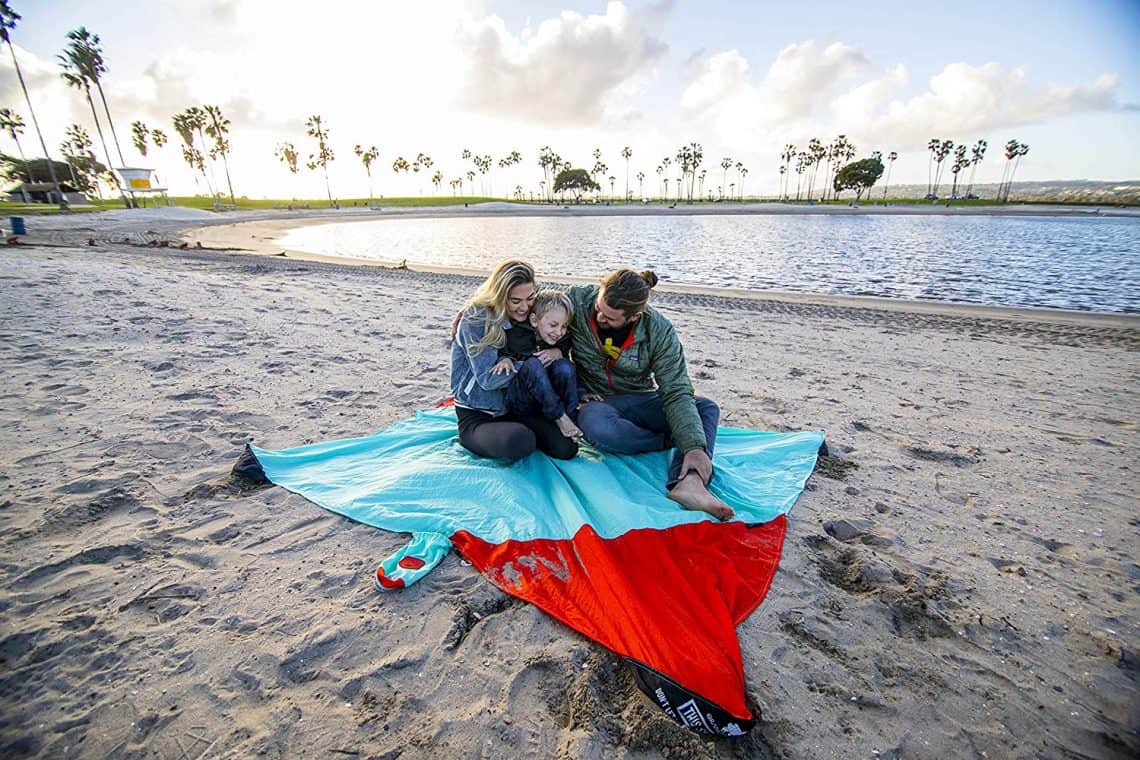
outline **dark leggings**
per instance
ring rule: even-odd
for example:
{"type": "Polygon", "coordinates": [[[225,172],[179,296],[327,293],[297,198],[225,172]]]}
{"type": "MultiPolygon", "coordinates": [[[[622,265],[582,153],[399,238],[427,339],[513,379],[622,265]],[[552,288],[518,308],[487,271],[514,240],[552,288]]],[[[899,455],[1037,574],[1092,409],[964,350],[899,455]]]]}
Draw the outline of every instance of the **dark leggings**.
{"type": "Polygon", "coordinates": [[[476,455],[485,458],[512,460],[520,459],[538,450],[555,459],[571,459],[578,453],[578,444],[563,435],[554,423],[538,415],[519,417],[508,415],[497,417],[483,411],[456,407],[460,445],[476,455]]]}

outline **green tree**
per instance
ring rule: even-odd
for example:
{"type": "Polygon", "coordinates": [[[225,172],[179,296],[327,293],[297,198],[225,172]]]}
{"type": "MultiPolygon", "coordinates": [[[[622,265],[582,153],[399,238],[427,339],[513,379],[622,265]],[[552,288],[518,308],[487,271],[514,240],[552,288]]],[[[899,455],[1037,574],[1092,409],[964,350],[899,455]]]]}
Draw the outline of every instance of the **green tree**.
{"type": "Polygon", "coordinates": [[[373,207],[373,189],[370,168],[372,163],[378,158],[379,154],[378,148],[374,145],[365,150],[360,144],[356,144],[353,149],[354,153],[361,161],[365,169],[368,183],[369,199],[369,207],[373,207]]]}
{"type": "Polygon", "coordinates": [[[943,170],[943,164],[945,160],[952,152],[954,148],[954,143],[950,140],[943,140],[935,152],[935,157],[936,169],[934,175],[934,185],[931,194],[937,196],[943,170]]]}
{"type": "MultiPolygon", "coordinates": [[[[19,115],[10,109],[6,108],[0,108],[0,128],[7,132],[14,141],[19,152],[21,161],[26,165],[27,160],[19,140],[19,135],[22,134],[25,124],[19,115]]],[[[21,193],[24,203],[29,202],[29,197],[25,188],[21,186],[21,193]]]]}
{"type": "Polygon", "coordinates": [[[932,196],[934,184],[933,173],[935,162],[935,158],[939,151],[942,141],[938,138],[933,138],[928,142],[927,149],[929,153],[928,162],[928,175],[927,196],[932,196]]]}
{"type": "Polygon", "coordinates": [[[727,187],[727,170],[733,166],[733,160],[729,157],[724,157],[721,162],[720,165],[723,171],[721,192],[720,195],[722,200],[724,197],[724,192],[727,187]]]}
{"type": "Polygon", "coordinates": [[[965,144],[959,144],[955,150],[953,164],[951,168],[953,179],[951,198],[957,198],[958,175],[960,171],[970,164],[966,156],[968,148],[965,144]]]}
{"type": "Polygon", "coordinates": [[[125,163],[113,121],[101,83],[103,77],[107,71],[98,35],[91,34],[83,26],[69,32],[66,37],[70,40],[64,54],[71,62],[80,75],[96,87],[100,97],[121,165],[125,163]]]}
{"type": "Polygon", "coordinates": [[[145,158],[147,156],[150,137],[150,131],[143,121],[137,120],[131,123],[132,143],[141,156],[145,158]]]}
{"type": "Polygon", "coordinates": [[[221,156],[232,206],[236,207],[236,201],[228,168],[228,161],[227,157],[230,150],[230,143],[228,139],[229,128],[232,124],[222,113],[219,107],[207,105],[203,109],[205,120],[205,132],[213,139],[214,144],[210,151],[211,158],[215,159],[221,156]]]}
{"type": "MultiPolygon", "coordinates": [[[[274,154],[276,158],[284,163],[291,174],[296,178],[299,172],[298,159],[298,154],[296,148],[291,142],[285,141],[277,145],[274,154]]],[[[293,200],[296,201],[296,181],[293,182],[294,187],[293,200]]]]}
{"type": "Polygon", "coordinates": [[[896,151],[891,151],[887,157],[888,162],[885,182],[883,194],[884,203],[887,196],[887,191],[889,187],[890,172],[894,162],[897,159],[898,155],[896,151]]]}
{"type": "Polygon", "coordinates": [[[1005,146],[1005,168],[1009,173],[1008,178],[1003,174],[1005,189],[1003,194],[999,187],[999,200],[1009,204],[1009,192],[1013,185],[1013,174],[1017,173],[1017,168],[1021,161],[1021,157],[1029,152],[1029,147],[1022,142],[1015,140],[1010,140],[1005,146]]]}
{"type": "Polygon", "coordinates": [[[329,144],[329,132],[320,115],[314,114],[306,121],[307,135],[317,140],[317,152],[309,155],[306,165],[313,172],[318,166],[322,169],[326,185],[326,190],[330,206],[335,205],[332,199],[327,170],[327,166],[335,159],[335,155],[329,144]]]}
{"type": "Polygon", "coordinates": [[[782,169],[781,174],[784,180],[783,187],[783,200],[788,200],[788,192],[787,185],[790,173],[791,163],[796,157],[797,153],[797,149],[795,145],[789,143],[785,145],[784,150],[781,155],[781,165],[782,169]]]}
{"type": "Polygon", "coordinates": [[[558,193],[569,191],[574,194],[575,203],[580,203],[582,194],[586,192],[600,190],[600,186],[585,169],[571,169],[562,169],[555,177],[553,192],[558,193]]]}
{"type": "Polygon", "coordinates": [[[644,172],[639,171],[636,177],[639,183],[639,195],[644,201],[644,194],[643,183],[645,176],[644,172]]]}
{"type": "Polygon", "coordinates": [[[626,164],[625,179],[625,202],[628,203],[631,201],[628,184],[629,174],[629,160],[632,155],[632,149],[628,146],[624,146],[620,152],[621,157],[625,160],[626,164]]]}
{"type": "Polygon", "coordinates": [[[65,132],[65,141],[60,145],[77,188],[86,193],[94,192],[101,201],[100,180],[109,173],[106,167],[98,163],[92,149],[93,145],[90,135],[80,124],[71,124],[65,132]]]}
{"type": "Polygon", "coordinates": [[[12,9],[6,0],[0,0],[0,37],[8,45],[12,58],[15,71],[27,104],[34,128],[37,133],[47,164],[48,171],[59,202],[59,206],[62,210],[67,208],[66,200],[61,192],[55,171],[34,111],[26,85],[10,37],[10,30],[14,29],[21,16],[12,9]]]}
{"type": "Polygon", "coordinates": [[[870,189],[883,173],[884,167],[880,158],[868,158],[845,165],[836,172],[833,183],[837,198],[840,191],[848,189],[856,190],[856,203],[860,200],[863,193],[870,189]]]}
{"type": "Polygon", "coordinates": [[[210,198],[216,199],[212,181],[206,167],[205,154],[198,147],[199,138],[204,146],[202,131],[205,121],[204,111],[197,107],[190,107],[172,117],[172,124],[184,143],[181,147],[184,160],[195,172],[194,177],[197,191],[198,185],[198,172],[205,179],[210,198]]]}
{"type": "Polygon", "coordinates": [[[966,192],[966,197],[969,198],[972,193],[972,189],[976,173],[977,165],[981,162],[984,157],[988,144],[985,139],[979,139],[972,148],[970,161],[971,167],[970,176],[966,192]]]}

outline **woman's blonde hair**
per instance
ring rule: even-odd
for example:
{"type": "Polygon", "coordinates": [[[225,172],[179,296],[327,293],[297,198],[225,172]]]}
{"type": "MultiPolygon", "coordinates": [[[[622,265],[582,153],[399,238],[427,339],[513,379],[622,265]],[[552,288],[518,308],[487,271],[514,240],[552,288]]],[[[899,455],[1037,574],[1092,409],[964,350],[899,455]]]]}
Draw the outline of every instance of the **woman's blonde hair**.
{"type": "Polygon", "coordinates": [[[467,320],[476,320],[482,312],[485,320],[483,337],[476,343],[468,347],[469,356],[475,357],[488,347],[501,348],[506,344],[505,330],[502,325],[507,316],[507,303],[510,291],[516,286],[535,283],[535,272],[533,266],[521,260],[508,260],[499,264],[475,292],[464,307],[463,318],[467,320]]]}

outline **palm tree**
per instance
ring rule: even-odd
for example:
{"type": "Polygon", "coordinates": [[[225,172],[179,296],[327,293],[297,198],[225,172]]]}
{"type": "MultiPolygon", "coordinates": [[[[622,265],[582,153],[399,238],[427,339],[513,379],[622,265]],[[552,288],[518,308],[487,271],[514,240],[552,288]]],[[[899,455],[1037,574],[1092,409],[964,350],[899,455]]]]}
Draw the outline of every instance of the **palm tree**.
{"type": "MultiPolygon", "coordinates": [[[[99,118],[92,98],[89,80],[81,74],[74,64],[66,56],[57,56],[60,60],[62,69],[61,78],[71,87],[82,90],[90,107],[98,136],[102,145],[107,166],[111,167],[112,163],[99,118]]],[[[124,201],[129,208],[130,204],[123,194],[124,201]]]]}
{"type": "Polygon", "coordinates": [[[889,186],[890,173],[893,166],[893,162],[897,159],[898,155],[896,151],[891,151],[887,157],[888,163],[886,181],[884,186],[883,197],[884,203],[887,196],[887,190],[889,186]]]}
{"type": "Polygon", "coordinates": [[[723,177],[721,195],[722,200],[724,196],[723,188],[727,186],[727,171],[733,164],[731,157],[724,157],[720,164],[723,170],[723,177]]]}
{"type": "MultiPolygon", "coordinates": [[[[431,179],[432,183],[435,187],[435,191],[438,192],[441,186],[443,179],[442,171],[436,170],[431,179]]],[[[521,186],[520,188],[520,194],[521,192],[521,186]]]]}
{"type": "Polygon", "coordinates": [[[784,182],[783,189],[783,200],[788,200],[787,182],[790,178],[788,175],[791,162],[796,156],[797,150],[795,145],[789,143],[785,145],[784,151],[781,155],[782,167],[781,175],[783,175],[784,182]]]}
{"type": "Polygon", "coordinates": [[[809,200],[814,200],[814,184],[817,174],[820,162],[826,155],[826,150],[819,139],[813,138],[809,141],[808,150],[808,164],[812,169],[809,180],[808,193],[809,200]]]}
{"type": "Polygon", "coordinates": [[[742,174],[744,167],[743,162],[737,161],[734,166],[740,178],[740,184],[741,192],[743,189],[743,174],[742,174]]]}
{"type": "Polygon", "coordinates": [[[740,177],[740,201],[743,202],[744,194],[744,180],[748,174],[748,170],[745,166],[741,165],[739,169],[740,177]]]}
{"type": "Polygon", "coordinates": [[[332,199],[327,170],[327,165],[335,159],[335,155],[328,143],[329,132],[320,115],[314,114],[306,121],[307,135],[317,140],[318,151],[314,154],[310,154],[306,165],[310,171],[315,170],[318,165],[322,168],[326,185],[326,190],[330,205],[335,205],[332,199]]]}
{"type": "MultiPolygon", "coordinates": [[[[275,156],[284,163],[291,174],[295,177],[299,174],[298,159],[298,154],[295,147],[291,142],[286,141],[278,144],[275,151],[275,156]]],[[[294,191],[293,200],[296,201],[296,195],[294,191]]],[[[294,190],[296,184],[294,181],[294,190]]]]}
{"type": "MultiPolygon", "coordinates": [[[[25,125],[21,117],[16,113],[7,108],[0,108],[0,129],[7,131],[9,135],[15,142],[27,175],[29,182],[33,181],[28,163],[17,135],[22,134],[25,125]]],[[[25,183],[21,183],[21,194],[25,203],[30,202],[25,183]]]]}
{"type": "Polygon", "coordinates": [[[643,179],[644,181],[645,175],[643,171],[639,171],[636,177],[639,183],[639,195],[644,201],[643,179]]]}
{"type": "Polygon", "coordinates": [[[1008,202],[1014,175],[1020,163],[1021,158],[1029,152],[1029,146],[1023,143],[1019,143],[1014,151],[1013,162],[1006,185],[1004,200],[1008,202]]]}
{"type": "Polygon", "coordinates": [[[950,155],[954,148],[954,143],[950,140],[943,140],[935,153],[936,169],[934,176],[934,186],[932,192],[933,195],[937,196],[943,169],[943,161],[950,155]]]}
{"type": "Polygon", "coordinates": [[[927,148],[930,155],[928,159],[928,176],[927,195],[933,195],[933,172],[935,157],[939,151],[942,141],[938,138],[932,138],[928,143],[927,148]]]}
{"type": "Polygon", "coordinates": [[[93,144],[89,135],[83,127],[77,124],[71,124],[65,132],[65,141],[61,146],[73,178],[77,183],[77,187],[84,192],[94,191],[99,199],[102,200],[100,181],[107,169],[97,162],[92,148],[93,144]]]}
{"type": "Polygon", "coordinates": [[[368,184],[369,200],[369,207],[373,207],[373,191],[370,168],[372,162],[378,158],[379,153],[378,148],[374,145],[365,150],[360,144],[354,146],[354,154],[358,156],[361,160],[366,172],[368,184]]]}
{"type": "Polygon", "coordinates": [[[954,157],[954,162],[951,168],[953,176],[953,180],[951,196],[952,199],[957,197],[958,173],[969,164],[966,154],[968,149],[965,144],[959,144],[955,150],[954,157]]]}
{"type": "Polygon", "coordinates": [[[141,156],[145,158],[148,151],[148,145],[150,137],[150,131],[144,122],[137,120],[131,123],[132,143],[141,156]]]}
{"type": "Polygon", "coordinates": [[[101,86],[101,79],[107,72],[98,35],[92,35],[83,26],[66,34],[71,41],[65,53],[83,76],[96,86],[100,96],[121,164],[125,165],[117,135],[104,92],[101,86]]]}
{"type": "Polygon", "coordinates": [[[656,172],[659,176],[659,183],[663,180],[661,180],[664,170],[664,168],[660,163],[656,169],[656,172]]]}
{"type": "Polygon", "coordinates": [[[207,105],[202,109],[206,120],[205,131],[214,141],[214,147],[210,149],[211,158],[215,158],[220,155],[222,159],[232,206],[236,207],[236,202],[228,169],[228,162],[227,158],[230,147],[227,137],[231,123],[222,113],[219,107],[207,105]]]}
{"type": "MultiPolygon", "coordinates": [[[[203,132],[206,122],[206,117],[203,110],[195,106],[191,106],[173,117],[172,121],[175,129],[183,140],[182,154],[185,161],[193,168],[197,169],[205,179],[210,197],[216,201],[217,197],[214,187],[213,179],[205,161],[205,152],[198,147],[199,143],[204,150],[206,144],[203,132]]],[[[195,180],[197,186],[197,176],[195,180]]]]}
{"type": "Polygon", "coordinates": [[[703,188],[707,174],[707,170],[702,169],[700,173],[697,178],[699,183],[698,186],[697,195],[699,198],[703,198],[703,188]]]}
{"type": "Polygon", "coordinates": [[[52,184],[58,199],[60,208],[66,211],[67,205],[66,200],[61,192],[54,168],[34,112],[23,76],[10,39],[9,30],[14,29],[21,16],[12,9],[6,0],[0,0],[0,37],[8,45],[13,61],[13,65],[26,101],[30,115],[44,154],[52,184]]]}
{"type": "Polygon", "coordinates": [[[982,161],[989,143],[984,139],[979,139],[971,149],[971,172],[966,193],[967,199],[971,195],[975,177],[977,165],[982,161]]]}
{"type": "Polygon", "coordinates": [[[801,197],[801,187],[803,176],[802,176],[807,167],[809,162],[808,155],[805,151],[801,151],[796,154],[795,171],[797,175],[797,187],[796,202],[800,201],[801,197]]]}
{"type": "Polygon", "coordinates": [[[664,200],[668,202],[668,187],[669,179],[668,175],[670,166],[672,162],[670,158],[667,156],[662,159],[662,166],[664,174],[664,200]]]}
{"type": "Polygon", "coordinates": [[[625,185],[625,201],[627,204],[630,200],[630,197],[628,185],[629,173],[629,160],[632,155],[632,151],[629,146],[625,146],[620,152],[621,157],[626,160],[625,185]]]}

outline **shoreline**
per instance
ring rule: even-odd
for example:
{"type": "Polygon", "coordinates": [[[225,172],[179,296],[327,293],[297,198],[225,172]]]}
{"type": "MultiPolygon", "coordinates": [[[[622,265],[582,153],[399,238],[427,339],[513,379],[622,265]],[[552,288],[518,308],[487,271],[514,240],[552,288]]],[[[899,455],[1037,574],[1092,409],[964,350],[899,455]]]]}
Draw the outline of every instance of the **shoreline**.
{"type": "MultiPolygon", "coordinates": [[[[670,283],[665,281],[656,286],[655,291],[850,308],[866,308],[894,312],[975,318],[1102,326],[1140,330],[1140,315],[1033,307],[1002,306],[955,302],[811,293],[795,291],[762,290],[670,283]]],[[[211,249],[289,258],[294,260],[392,269],[401,268],[419,272],[484,277],[488,270],[408,264],[401,266],[401,261],[325,255],[281,246],[276,242],[290,230],[321,225],[415,218],[461,218],[471,214],[457,213],[401,213],[392,215],[336,216],[248,221],[208,226],[186,231],[179,236],[182,240],[211,249]]],[[[559,276],[567,284],[593,284],[599,278],[559,276]]],[[[514,216],[512,210],[473,214],[477,216],[514,216]]],[[[576,214],[582,216],[605,214],[576,214]]]]}

